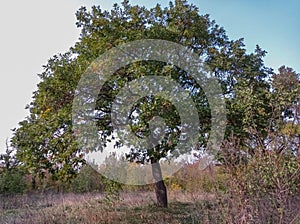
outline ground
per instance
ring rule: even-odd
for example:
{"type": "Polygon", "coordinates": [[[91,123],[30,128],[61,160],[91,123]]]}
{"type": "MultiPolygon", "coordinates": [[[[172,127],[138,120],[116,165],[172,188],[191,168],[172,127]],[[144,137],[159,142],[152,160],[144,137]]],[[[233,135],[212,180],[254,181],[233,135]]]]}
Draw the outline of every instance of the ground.
{"type": "Polygon", "coordinates": [[[102,194],[53,194],[44,195],[40,194],[3,197],[1,199],[1,212],[0,223],[10,223],[21,224],[31,223],[29,224],[44,223],[50,224],[59,223],[68,223],[72,224],[87,223],[91,224],[96,223],[152,223],[160,223],[158,224],[168,223],[177,224],[182,223],[186,224],[193,223],[209,223],[209,216],[201,211],[202,206],[208,206],[214,200],[212,195],[195,195],[191,193],[184,193],[179,191],[169,192],[169,209],[157,208],[155,205],[154,192],[139,192],[121,193],[119,201],[113,203],[105,202],[104,198],[102,194]]]}
{"type": "Polygon", "coordinates": [[[300,195],[291,198],[286,205],[282,218],[280,208],[274,209],[269,202],[267,198],[256,199],[252,198],[243,198],[221,193],[185,192],[178,190],[169,191],[169,208],[158,208],[155,204],[155,195],[153,191],[136,191],[122,192],[118,201],[109,201],[104,195],[99,193],[81,194],[28,194],[24,195],[0,196],[0,224],[7,224],[103,224],[174,224],[229,224],[233,223],[248,224],[268,224],[279,223],[300,224],[300,195]]]}

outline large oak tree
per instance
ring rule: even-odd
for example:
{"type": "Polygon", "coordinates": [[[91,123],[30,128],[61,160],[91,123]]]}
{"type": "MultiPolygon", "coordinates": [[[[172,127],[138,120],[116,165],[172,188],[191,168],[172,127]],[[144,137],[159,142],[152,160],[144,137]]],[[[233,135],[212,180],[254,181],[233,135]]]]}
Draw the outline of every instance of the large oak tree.
{"type": "MultiPolygon", "coordinates": [[[[198,8],[183,0],[177,0],[170,2],[168,7],[163,8],[159,5],[150,9],[140,6],[132,6],[129,1],[124,0],[121,5],[114,4],[112,11],[103,11],[100,6],[94,6],[89,12],[84,6],[77,11],[77,27],[81,29],[81,34],[78,42],[65,54],[56,55],[50,59],[40,75],[41,81],[38,85],[38,89],[33,96],[33,101],[27,106],[31,113],[24,121],[20,122],[12,140],[13,145],[17,150],[17,158],[35,175],[42,175],[47,171],[55,177],[65,180],[69,180],[84,161],[83,157],[84,151],[79,147],[73,132],[71,113],[75,90],[82,74],[97,57],[112,48],[131,41],[146,39],[160,39],[174,42],[187,47],[208,64],[215,77],[219,80],[227,104],[227,124],[226,137],[233,133],[244,141],[244,144],[254,144],[247,142],[251,127],[263,132],[264,128],[269,125],[266,121],[270,115],[270,105],[264,103],[269,92],[269,85],[266,78],[273,72],[264,66],[263,61],[266,52],[257,47],[253,53],[247,53],[242,40],[229,40],[223,28],[218,25],[206,15],[201,15],[198,8]]],[[[101,116],[96,116],[100,140],[104,146],[113,138],[114,132],[111,121],[111,106],[114,98],[125,83],[140,77],[154,74],[158,76],[169,76],[181,85],[184,89],[188,90],[195,103],[198,113],[200,122],[199,133],[199,149],[205,149],[211,126],[211,118],[209,105],[202,89],[189,74],[181,69],[162,62],[145,61],[134,63],[115,72],[99,92],[99,98],[95,109],[101,112],[101,116]]],[[[138,136],[142,138],[149,135],[149,120],[156,116],[162,117],[168,129],[164,131],[167,137],[157,146],[149,150],[133,148],[128,155],[129,160],[141,163],[156,163],[170,154],[176,145],[176,139],[180,133],[180,118],[174,106],[167,100],[152,95],[140,99],[134,106],[132,116],[132,131],[138,136]]],[[[167,195],[163,180],[156,182],[157,201],[159,206],[167,207],[167,195]]],[[[160,167],[153,167],[153,173],[157,172],[161,176],[160,167]]],[[[115,141],[118,145],[123,143],[115,141]]]]}

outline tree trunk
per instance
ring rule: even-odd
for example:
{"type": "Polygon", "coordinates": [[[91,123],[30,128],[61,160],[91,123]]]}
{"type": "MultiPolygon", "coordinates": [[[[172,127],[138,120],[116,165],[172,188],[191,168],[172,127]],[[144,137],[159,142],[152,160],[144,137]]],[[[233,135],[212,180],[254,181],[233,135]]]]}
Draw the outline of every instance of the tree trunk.
{"type": "Polygon", "coordinates": [[[31,186],[32,190],[36,190],[36,177],[34,174],[31,178],[31,186]]]}
{"type": "Polygon", "coordinates": [[[159,162],[155,159],[151,159],[152,169],[152,174],[155,181],[155,191],[157,200],[157,204],[160,208],[161,207],[167,208],[168,204],[167,197],[167,190],[163,180],[162,175],[161,168],[159,162]]]}

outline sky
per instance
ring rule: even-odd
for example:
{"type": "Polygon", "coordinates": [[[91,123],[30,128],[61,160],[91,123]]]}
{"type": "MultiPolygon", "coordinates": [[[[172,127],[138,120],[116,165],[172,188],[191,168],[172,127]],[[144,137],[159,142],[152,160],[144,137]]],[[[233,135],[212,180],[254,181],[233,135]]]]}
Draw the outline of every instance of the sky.
{"type": "MultiPolygon", "coordinates": [[[[109,9],[115,1],[99,0],[35,0],[19,1],[14,0],[10,1],[3,1],[0,10],[1,31],[0,40],[0,100],[2,105],[0,112],[0,153],[5,151],[5,140],[11,137],[11,129],[17,127],[19,122],[23,120],[29,113],[24,107],[32,101],[33,92],[37,90],[37,85],[40,80],[37,75],[43,71],[43,65],[47,64],[47,60],[56,54],[66,52],[78,39],[80,31],[76,27],[75,12],[82,6],[89,8],[93,5],[100,5],[105,9],[109,9]]],[[[257,44],[268,53],[265,59],[265,65],[276,70],[282,65],[290,66],[300,73],[300,12],[300,1],[296,0],[221,0],[190,0],[190,2],[198,6],[201,14],[210,14],[210,18],[216,20],[217,24],[225,28],[230,39],[238,39],[243,37],[248,52],[252,52],[257,44]]],[[[131,3],[153,7],[158,3],[166,7],[169,0],[156,1],[142,0],[132,0],[131,3]]]]}

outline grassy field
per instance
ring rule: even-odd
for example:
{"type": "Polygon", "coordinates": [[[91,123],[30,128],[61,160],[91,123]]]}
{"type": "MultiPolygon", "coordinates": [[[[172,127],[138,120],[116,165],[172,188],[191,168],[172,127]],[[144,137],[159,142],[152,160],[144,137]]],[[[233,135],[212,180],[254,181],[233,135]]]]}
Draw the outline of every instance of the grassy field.
{"type": "MultiPolygon", "coordinates": [[[[39,194],[14,196],[6,197],[2,196],[1,201],[1,214],[0,223],[16,223],[20,224],[31,223],[31,224],[40,223],[50,224],[55,223],[68,223],[72,224],[87,223],[170,223],[212,223],[209,219],[210,214],[203,212],[203,206],[209,208],[210,204],[214,204],[214,199],[213,195],[200,195],[202,196],[178,192],[169,192],[169,208],[165,209],[155,207],[154,192],[141,192],[121,193],[119,201],[112,203],[106,203],[102,194],[61,194],[47,195],[39,194]]],[[[210,211],[212,214],[214,211],[210,211]]]]}
{"type": "MultiPolygon", "coordinates": [[[[1,196],[0,207],[0,224],[61,224],[83,224],[106,223],[116,224],[121,223],[171,224],[226,223],[273,223],[279,223],[300,224],[300,212],[299,207],[300,197],[293,203],[296,207],[290,215],[287,222],[274,222],[274,217],[267,208],[262,208],[262,214],[265,221],[263,222],[251,218],[254,214],[248,204],[241,206],[240,202],[236,199],[229,201],[221,200],[213,194],[205,194],[185,193],[181,191],[171,191],[169,194],[169,208],[158,208],[155,204],[154,192],[124,192],[120,194],[119,200],[111,203],[106,202],[103,194],[33,194],[9,196],[1,196]]],[[[274,215],[279,211],[274,211],[274,215]]]]}

